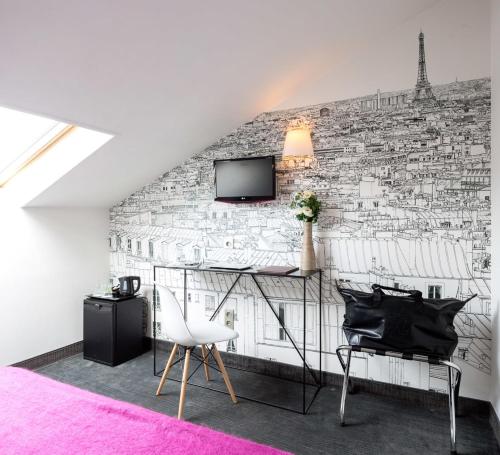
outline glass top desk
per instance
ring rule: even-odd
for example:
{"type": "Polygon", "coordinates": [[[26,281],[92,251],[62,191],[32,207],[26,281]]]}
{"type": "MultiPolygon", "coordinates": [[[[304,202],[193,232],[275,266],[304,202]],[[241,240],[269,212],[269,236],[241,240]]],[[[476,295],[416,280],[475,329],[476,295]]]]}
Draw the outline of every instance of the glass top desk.
{"type": "MultiPolygon", "coordinates": [[[[214,320],[241,278],[245,276],[250,277],[255,284],[260,295],[269,307],[273,315],[286,335],[286,341],[289,341],[301,360],[302,366],[302,377],[299,383],[302,387],[302,402],[299,409],[288,406],[278,405],[271,402],[236,394],[240,398],[257,402],[306,415],[316,398],[322,386],[322,270],[318,269],[310,271],[297,270],[288,274],[261,272],[253,268],[240,270],[221,268],[214,268],[203,264],[198,266],[178,265],[154,265],[153,270],[154,282],[158,277],[158,272],[162,269],[179,271],[183,273],[183,292],[184,316],[187,317],[187,310],[188,292],[187,283],[188,271],[192,274],[199,272],[204,272],[220,274],[229,274],[234,276],[232,283],[213,313],[210,317],[210,321],[214,320]],[[302,282],[302,304],[303,308],[302,341],[302,350],[297,342],[291,335],[289,330],[273,305],[270,298],[264,291],[262,284],[259,279],[263,277],[271,277],[298,280],[302,282]],[[307,352],[306,334],[307,330],[307,290],[308,284],[313,278],[317,278],[318,294],[317,302],[319,306],[319,370],[314,370],[306,360],[307,352]],[[314,387],[312,398],[306,400],[306,387],[314,387]]],[[[157,346],[156,321],[157,297],[156,285],[153,294],[153,342],[154,376],[161,376],[163,369],[157,370],[157,346]]],[[[211,387],[189,382],[190,385],[220,392],[227,393],[211,387]]],[[[233,368],[245,371],[247,370],[226,365],[227,368],[233,368]]],[[[190,379],[195,373],[197,369],[191,374],[190,379]]],[[[291,382],[298,382],[290,379],[291,382]]]]}

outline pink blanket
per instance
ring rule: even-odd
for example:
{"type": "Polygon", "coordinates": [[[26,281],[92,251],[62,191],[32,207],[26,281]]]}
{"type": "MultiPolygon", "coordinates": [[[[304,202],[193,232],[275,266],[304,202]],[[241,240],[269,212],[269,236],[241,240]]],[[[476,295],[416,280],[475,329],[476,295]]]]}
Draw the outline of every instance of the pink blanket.
{"type": "Polygon", "coordinates": [[[254,454],[273,455],[286,454],[281,451],[221,433],[202,426],[192,424],[130,404],[118,401],[49,379],[29,371],[11,367],[0,368],[0,454],[5,455],[49,454],[53,455],[62,454],[96,455],[117,454],[151,455],[158,454],[235,455],[254,454]]]}

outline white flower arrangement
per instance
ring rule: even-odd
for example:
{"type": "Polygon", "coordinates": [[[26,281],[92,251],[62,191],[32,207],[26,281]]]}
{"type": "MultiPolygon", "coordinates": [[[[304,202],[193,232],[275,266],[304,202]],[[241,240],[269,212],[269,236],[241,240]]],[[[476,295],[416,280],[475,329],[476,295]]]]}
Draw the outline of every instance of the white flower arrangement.
{"type": "Polygon", "coordinates": [[[290,205],[292,209],[295,209],[295,217],[300,221],[317,223],[318,217],[321,210],[321,202],[317,198],[315,192],[307,190],[298,192],[293,195],[291,204],[290,205]]]}

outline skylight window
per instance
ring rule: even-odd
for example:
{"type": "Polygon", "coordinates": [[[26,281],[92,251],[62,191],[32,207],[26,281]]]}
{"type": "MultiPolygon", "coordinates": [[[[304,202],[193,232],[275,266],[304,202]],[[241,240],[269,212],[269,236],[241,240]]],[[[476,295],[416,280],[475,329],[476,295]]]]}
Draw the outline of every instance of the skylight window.
{"type": "Polygon", "coordinates": [[[71,125],[51,119],[6,108],[0,106],[0,187],[4,186],[18,173],[29,165],[47,151],[75,127],[71,125]]]}

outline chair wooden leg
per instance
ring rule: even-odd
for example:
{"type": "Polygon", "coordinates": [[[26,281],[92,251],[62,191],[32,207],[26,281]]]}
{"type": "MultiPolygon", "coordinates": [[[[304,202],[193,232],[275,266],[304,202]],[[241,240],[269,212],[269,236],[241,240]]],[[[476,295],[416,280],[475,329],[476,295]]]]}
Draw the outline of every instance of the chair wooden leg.
{"type": "Polygon", "coordinates": [[[174,344],[174,346],[169,357],[167,362],[156,393],[157,396],[160,395],[162,389],[167,378],[170,369],[172,365],[178,348],[178,344],[174,344]]]}
{"type": "Polygon", "coordinates": [[[219,352],[218,351],[214,343],[212,346],[212,351],[222,375],[227,388],[233,402],[233,403],[237,403],[237,399],[232,386],[228,375],[226,370],[219,352]]]}
{"type": "Polygon", "coordinates": [[[185,354],[184,366],[182,380],[179,405],[178,412],[178,419],[182,419],[183,417],[184,404],[188,377],[189,375],[189,367],[191,348],[187,348],[185,354]]]}
{"type": "Polygon", "coordinates": [[[209,381],[210,379],[209,375],[208,356],[208,351],[206,345],[201,345],[202,354],[204,361],[204,369],[206,380],[209,381]]]}

